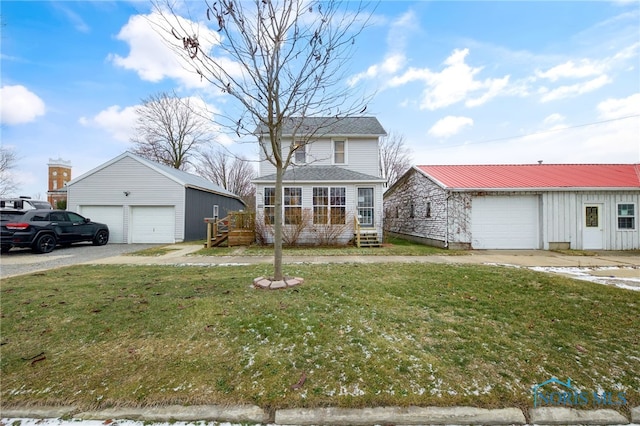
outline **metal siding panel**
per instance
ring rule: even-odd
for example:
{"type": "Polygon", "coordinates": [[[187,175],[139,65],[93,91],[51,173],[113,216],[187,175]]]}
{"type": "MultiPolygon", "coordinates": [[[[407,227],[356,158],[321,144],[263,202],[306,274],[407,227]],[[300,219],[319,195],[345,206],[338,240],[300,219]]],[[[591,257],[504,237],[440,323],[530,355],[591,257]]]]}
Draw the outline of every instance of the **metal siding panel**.
{"type": "Polygon", "coordinates": [[[187,188],[185,198],[185,214],[184,229],[185,241],[190,241],[202,239],[206,239],[206,226],[204,218],[213,216],[213,205],[219,205],[219,217],[222,218],[226,216],[229,211],[237,211],[246,208],[239,200],[221,195],[198,190],[193,188],[187,188]]]}

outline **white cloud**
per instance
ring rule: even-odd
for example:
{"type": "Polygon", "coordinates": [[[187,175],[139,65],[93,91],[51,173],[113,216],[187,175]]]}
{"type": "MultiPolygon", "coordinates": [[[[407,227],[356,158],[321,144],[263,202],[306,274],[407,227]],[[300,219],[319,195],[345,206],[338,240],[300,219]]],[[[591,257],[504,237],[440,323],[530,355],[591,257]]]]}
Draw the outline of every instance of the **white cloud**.
{"type": "Polygon", "coordinates": [[[387,37],[387,52],[382,62],[371,65],[364,71],[353,76],[348,79],[348,85],[353,86],[364,80],[373,80],[378,78],[385,79],[402,69],[405,65],[407,61],[405,53],[408,36],[413,32],[417,31],[418,27],[417,19],[413,11],[407,11],[402,15],[391,23],[387,37]]]}
{"type": "Polygon", "coordinates": [[[429,135],[439,138],[447,138],[454,135],[459,133],[465,126],[473,126],[473,121],[470,117],[454,116],[447,116],[434,124],[428,132],[429,135]]]}
{"type": "Polygon", "coordinates": [[[451,55],[444,62],[445,68],[440,72],[434,72],[426,68],[421,69],[411,68],[401,75],[390,79],[389,86],[395,87],[407,84],[414,81],[423,81],[426,85],[420,105],[420,109],[436,110],[463,101],[473,94],[480,93],[477,97],[467,100],[465,104],[469,107],[479,106],[504,92],[508,86],[509,76],[493,79],[477,80],[476,76],[482,71],[482,67],[471,67],[464,62],[469,53],[469,49],[455,49],[451,55]]]}
{"type": "MultiPolygon", "coordinates": [[[[171,27],[184,29],[183,33],[197,34],[200,47],[203,51],[210,52],[213,46],[219,43],[219,34],[200,24],[192,22],[183,18],[171,15],[164,16],[157,12],[146,15],[134,15],[117,35],[118,39],[128,43],[130,51],[126,58],[116,54],[110,54],[108,58],[117,66],[137,72],[140,78],[147,81],[158,82],[165,78],[175,79],[182,85],[189,88],[201,88],[211,86],[208,82],[200,77],[193,69],[189,69],[187,64],[180,59],[181,41],[175,38],[171,33],[171,27]],[[167,18],[175,22],[169,23],[167,18]]],[[[226,66],[233,70],[237,67],[229,60],[226,66]]]]}
{"type": "Polygon", "coordinates": [[[565,86],[561,86],[551,90],[544,88],[541,89],[540,93],[542,93],[541,102],[545,102],[567,98],[572,97],[591,92],[611,83],[613,80],[606,75],[602,75],[594,79],[588,81],[565,86]]]}
{"type": "Polygon", "coordinates": [[[542,122],[546,125],[552,125],[564,122],[565,118],[564,116],[558,113],[554,113],[546,117],[542,122]]]}
{"type": "Polygon", "coordinates": [[[584,78],[601,75],[606,71],[607,67],[605,64],[583,59],[577,64],[570,60],[562,64],[553,67],[546,71],[536,71],[536,75],[541,78],[547,79],[553,82],[563,78],[574,78],[572,79],[584,78]]]}
{"type": "Polygon", "coordinates": [[[117,105],[109,107],[91,118],[82,117],[78,120],[83,126],[96,127],[105,130],[116,140],[124,142],[128,142],[134,134],[135,124],[137,117],[136,110],[137,106],[133,106],[122,108],[117,105]]]}
{"type": "Polygon", "coordinates": [[[3,86],[0,90],[0,123],[8,125],[14,125],[28,123],[34,121],[37,117],[45,114],[45,104],[42,99],[22,85],[14,85],[12,86],[3,86]]]}
{"type": "Polygon", "coordinates": [[[626,98],[618,99],[608,99],[598,104],[597,108],[599,112],[599,116],[604,119],[614,119],[623,117],[627,117],[635,115],[640,115],[640,93],[637,93],[626,98]]]}
{"type": "MultiPolygon", "coordinates": [[[[80,117],[79,122],[84,126],[98,128],[107,132],[116,140],[123,142],[129,142],[135,135],[138,116],[137,110],[141,105],[128,106],[123,108],[117,105],[113,105],[102,111],[92,117],[80,117]]],[[[205,120],[212,122],[215,114],[218,114],[220,111],[200,98],[201,97],[189,97],[181,98],[197,116],[205,120]]],[[[229,144],[234,141],[218,135],[219,142],[225,144],[229,144]]],[[[219,132],[220,128],[216,126],[212,125],[213,132],[219,132]]]]}

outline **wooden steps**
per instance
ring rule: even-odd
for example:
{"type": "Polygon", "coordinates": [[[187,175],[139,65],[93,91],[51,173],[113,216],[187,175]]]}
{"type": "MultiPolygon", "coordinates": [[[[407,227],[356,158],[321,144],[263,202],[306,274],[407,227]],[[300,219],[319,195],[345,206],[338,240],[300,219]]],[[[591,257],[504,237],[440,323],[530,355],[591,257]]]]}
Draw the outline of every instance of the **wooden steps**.
{"type": "Polygon", "coordinates": [[[380,247],[381,245],[378,235],[378,232],[375,230],[367,230],[360,228],[359,233],[354,235],[354,239],[356,247],[380,247]]]}

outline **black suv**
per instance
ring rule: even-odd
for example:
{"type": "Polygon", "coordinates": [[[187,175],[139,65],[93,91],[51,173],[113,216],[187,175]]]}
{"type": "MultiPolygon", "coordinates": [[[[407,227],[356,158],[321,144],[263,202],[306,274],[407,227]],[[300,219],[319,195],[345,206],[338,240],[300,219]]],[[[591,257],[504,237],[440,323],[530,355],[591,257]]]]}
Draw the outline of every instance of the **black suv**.
{"type": "Polygon", "coordinates": [[[48,253],[54,250],[57,245],[68,245],[78,242],[89,241],[96,245],[106,245],[109,238],[109,230],[107,225],[93,222],[76,213],[63,210],[49,210],[38,209],[25,211],[11,210],[0,210],[0,247],[2,253],[6,253],[13,247],[29,247],[38,253],[48,253]]]}

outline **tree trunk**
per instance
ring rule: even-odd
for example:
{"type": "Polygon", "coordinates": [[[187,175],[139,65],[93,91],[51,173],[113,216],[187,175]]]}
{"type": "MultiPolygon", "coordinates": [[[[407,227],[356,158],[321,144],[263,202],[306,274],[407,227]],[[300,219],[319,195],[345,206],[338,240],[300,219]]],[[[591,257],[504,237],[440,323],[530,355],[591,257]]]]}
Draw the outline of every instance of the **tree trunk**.
{"type": "Polygon", "coordinates": [[[283,177],[284,171],[282,165],[278,164],[276,168],[275,198],[274,225],[274,280],[283,280],[282,261],[283,254],[282,241],[283,211],[283,177]]]}

